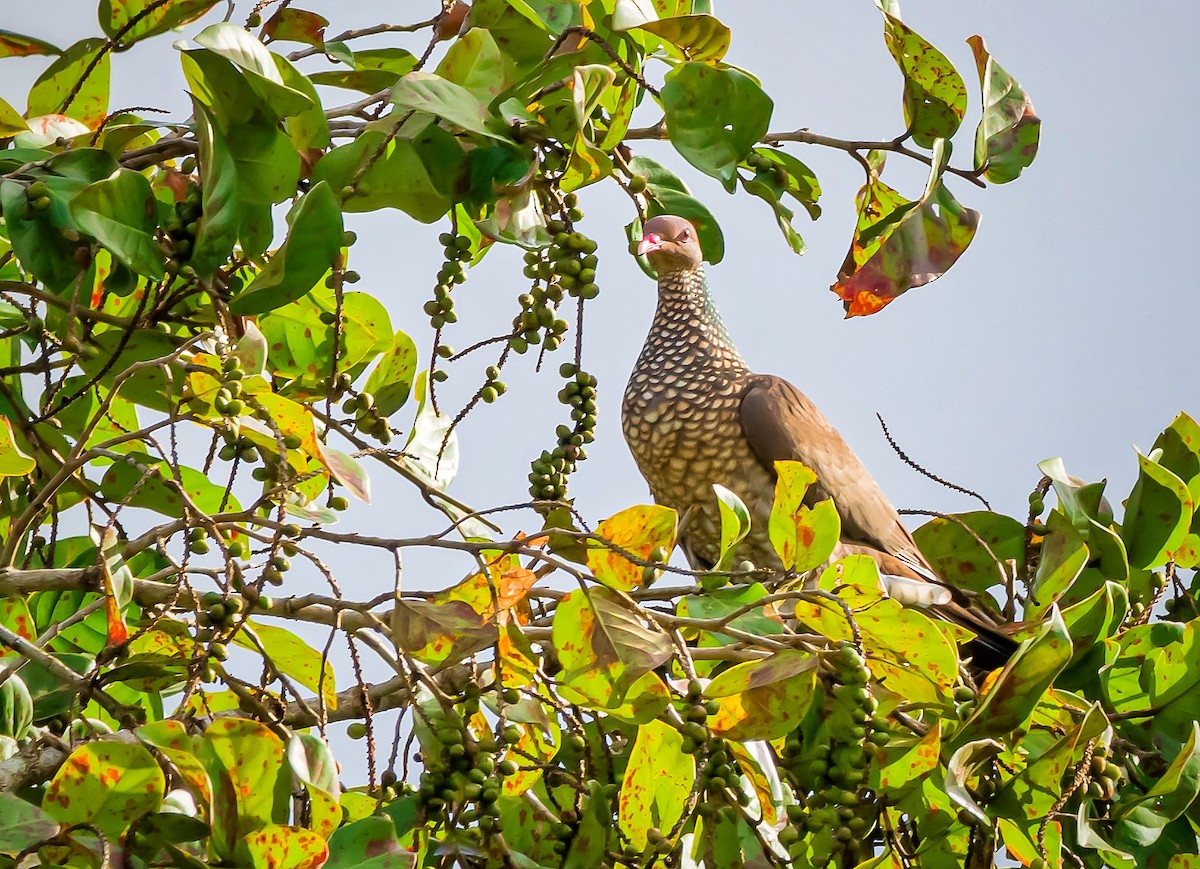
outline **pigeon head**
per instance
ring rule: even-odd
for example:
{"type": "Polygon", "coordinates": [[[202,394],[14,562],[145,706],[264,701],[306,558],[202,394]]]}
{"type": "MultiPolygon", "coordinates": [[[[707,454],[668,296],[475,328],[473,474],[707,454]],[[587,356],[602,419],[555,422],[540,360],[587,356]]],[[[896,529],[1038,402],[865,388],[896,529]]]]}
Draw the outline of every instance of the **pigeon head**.
{"type": "Polygon", "coordinates": [[[687,219],[673,215],[660,215],[646,221],[643,227],[643,236],[636,249],[637,254],[646,256],[652,266],[660,276],[674,272],[686,271],[700,266],[703,258],[696,229],[687,219]]]}

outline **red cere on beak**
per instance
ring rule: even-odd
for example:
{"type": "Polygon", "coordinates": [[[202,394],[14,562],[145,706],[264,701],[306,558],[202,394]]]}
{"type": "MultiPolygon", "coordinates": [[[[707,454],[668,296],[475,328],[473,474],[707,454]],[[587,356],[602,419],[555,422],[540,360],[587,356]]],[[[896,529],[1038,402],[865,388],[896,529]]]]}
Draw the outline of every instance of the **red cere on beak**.
{"type": "Polygon", "coordinates": [[[648,233],[642,238],[637,247],[636,251],[637,255],[644,255],[652,251],[660,249],[663,245],[663,239],[658,235],[654,233],[648,233]]]}

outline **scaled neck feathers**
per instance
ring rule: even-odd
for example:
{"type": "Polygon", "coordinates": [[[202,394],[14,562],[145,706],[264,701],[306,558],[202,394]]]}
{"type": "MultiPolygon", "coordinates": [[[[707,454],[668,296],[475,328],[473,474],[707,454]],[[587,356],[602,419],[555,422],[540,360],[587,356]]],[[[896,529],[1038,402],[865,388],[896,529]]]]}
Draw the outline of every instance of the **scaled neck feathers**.
{"type": "Polygon", "coordinates": [[[664,274],[658,282],[658,301],[654,319],[642,353],[643,357],[654,356],[661,363],[685,354],[691,364],[717,364],[723,367],[746,369],[745,364],[733,343],[711,296],[703,268],[698,267],[664,274]]]}

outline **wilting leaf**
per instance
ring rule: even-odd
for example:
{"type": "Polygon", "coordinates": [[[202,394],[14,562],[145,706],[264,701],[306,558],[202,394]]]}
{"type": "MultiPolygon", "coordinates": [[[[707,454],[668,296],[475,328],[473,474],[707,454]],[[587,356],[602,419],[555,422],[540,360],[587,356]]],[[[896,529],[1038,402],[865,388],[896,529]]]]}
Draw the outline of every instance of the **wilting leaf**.
{"type": "Polygon", "coordinates": [[[779,461],[774,464],[777,476],[773,506],[769,522],[769,535],[773,547],[787,569],[802,573],[812,569],[827,561],[840,539],[840,518],[832,501],[827,499],[811,507],[803,506],[803,497],[809,485],[816,481],[816,474],[799,462],[779,461]]]}
{"type": "Polygon", "coordinates": [[[676,50],[685,60],[705,62],[715,64],[723,58],[730,46],[731,32],[727,26],[710,14],[676,15],[649,21],[636,28],[657,35],[676,50]]]}
{"type": "Polygon", "coordinates": [[[985,178],[995,183],[1006,183],[1016,179],[1035,159],[1039,143],[1041,122],[1035,113],[1031,100],[1019,83],[1000,66],[990,54],[982,37],[975,34],[967,40],[974,54],[982,91],[983,115],[977,128],[975,144],[975,169],[983,169],[985,178]]]}
{"type": "Polygon", "coordinates": [[[393,635],[397,644],[418,660],[426,664],[437,665],[453,657],[462,658],[496,642],[496,627],[487,623],[464,601],[449,601],[437,604],[424,600],[406,600],[396,602],[392,618],[393,635]]]}

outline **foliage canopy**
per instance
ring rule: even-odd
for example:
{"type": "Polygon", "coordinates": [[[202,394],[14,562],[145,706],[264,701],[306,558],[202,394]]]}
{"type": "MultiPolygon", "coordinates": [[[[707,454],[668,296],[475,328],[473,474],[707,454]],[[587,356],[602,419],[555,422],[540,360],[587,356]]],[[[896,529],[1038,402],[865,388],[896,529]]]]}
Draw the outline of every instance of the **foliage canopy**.
{"type": "Polygon", "coordinates": [[[703,0],[449,1],[430,19],[328,33],[324,16],[286,3],[259,3],[244,25],[208,21],[216,0],[99,0],[99,34],[61,50],[35,37],[0,31],[0,56],[46,56],[23,113],[0,99],[0,646],[0,862],[69,865],[311,867],[510,866],[986,866],[1000,849],[1022,865],[1191,866],[1197,858],[1200,728],[1197,587],[1179,574],[1200,564],[1200,426],[1183,413],[1156,440],[1118,517],[1103,491],[1047,460],[1023,518],[983,510],[932,519],[916,538],[941,575],[1011,622],[1023,645],[1005,669],[981,674],[959,655],[965,632],[885,594],[874,562],[853,557],[826,564],[839,534],[835,510],[799,508],[809,473],[782,465],[770,537],[790,571],[779,577],[735,558],[750,519],[736,495],[719,487],[725,558],[704,575],[669,564],[678,518],[666,507],[634,506],[591,527],[570,505],[566,484],[595,432],[597,382],[580,364],[583,310],[599,292],[596,244],[579,228],[581,189],[616,182],[630,195],[633,239],[645,217],[674,212],[695,221],[713,263],[724,255],[719,222],[674,171],[636,153],[639,140],[668,138],[687,165],[770,206],[788,247],[803,253],[795,209],[819,217],[820,184],[790,146],[839,148],[865,170],[850,250],[832,288],[851,315],[868,315],[947,271],[973,240],[979,215],[952,196],[946,180],[1012,182],[1035,158],[1040,124],[1023,89],[972,36],[983,106],[970,169],[950,163],[971,90],[949,60],[883,3],[883,38],[901,73],[905,131],[891,141],[859,142],[771,129],[773,103],[753,74],[723,62],[731,34],[703,0]],[[566,345],[560,396],[571,416],[530,470],[529,535],[504,534],[497,510],[475,510],[447,493],[458,460],[454,429],[472,407],[504,396],[503,367],[526,353],[542,361],[566,345]],[[446,221],[443,262],[424,307],[433,338],[395,331],[382,301],[359,290],[343,215],[387,208],[423,223],[446,221]],[[205,18],[180,55],[193,113],[178,123],[110,107],[109,72],[124,50],[205,18]],[[444,340],[457,318],[453,291],[497,242],[523,246],[529,285],[494,338],[456,354],[444,340]],[[412,486],[452,524],[440,535],[378,539],[332,529],[337,514],[382,476],[412,486]],[[330,545],[377,547],[397,557],[396,592],[369,601],[347,599],[319,552],[330,545]],[[465,579],[438,592],[400,590],[400,553],[422,547],[459,553],[465,579]],[[435,391],[466,356],[496,352],[467,408],[441,412],[435,391]],[[368,782],[347,787],[326,737],[336,721],[366,739],[368,782]],[[928,184],[911,200],[881,180],[887,153],[928,165],[928,184]],[[289,593],[293,560],[328,581],[327,595],[289,593]],[[368,683],[360,657],[383,660],[393,678],[368,683]],[[349,648],[351,679],[328,664],[332,643],[349,648]],[[394,734],[379,724],[400,710],[394,734]]]}

